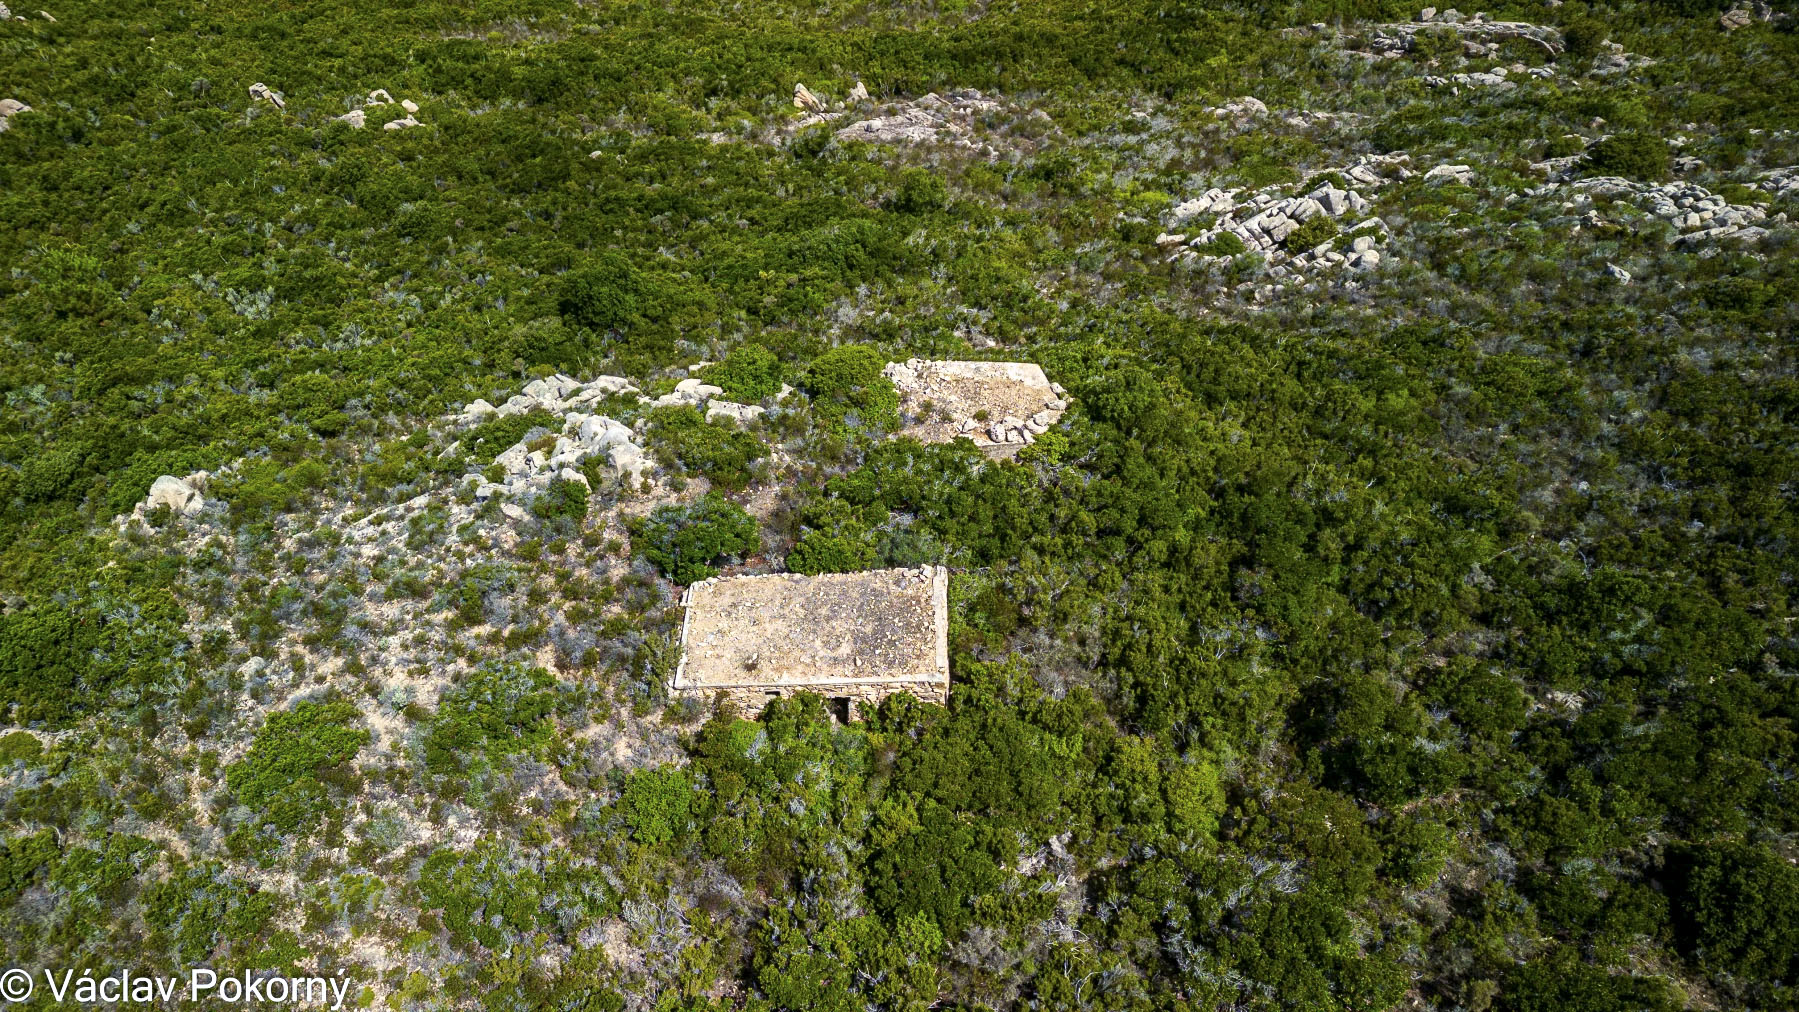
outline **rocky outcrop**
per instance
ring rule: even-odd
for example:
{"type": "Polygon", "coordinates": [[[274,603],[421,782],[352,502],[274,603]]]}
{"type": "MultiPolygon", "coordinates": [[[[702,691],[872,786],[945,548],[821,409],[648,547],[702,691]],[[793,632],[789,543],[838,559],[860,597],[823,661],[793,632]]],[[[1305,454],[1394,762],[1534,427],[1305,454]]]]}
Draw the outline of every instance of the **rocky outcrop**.
{"type": "Polygon", "coordinates": [[[942,96],[932,93],[912,102],[885,107],[880,115],[841,127],[835,133],[838,140],[871,143],[910,144],[940,142],[971,146],[971,120],[977,115],[998,110],[1000,105],[972,88],[942,96]]]}
{"type": "Polygon", "coordinates": [[[766,409],[759,405],[750,405],[714,399],[707,404],[705,416],[706,421],[710,422],[720,419],[728,419],[740,426],[752,422],[766,413],[766,409]]]}
{"type": "MultiPolygon", "coordinates": [[[[1582,204],[1598,199],[1629,202],[1675,227],[1670,242],[1681,246],[1701,245],[1715,240],[1756,241],[1768,233],[1769,228],[1787,224],[1784,214],[1771,217],[1763,208],[1753,205],[1735,205],[1698,183],[1681,181],[1662,184],[1647,184],[1617,177],[1595,177],[1574,181],[1565,188],[1552,184],[1526,192],[1536,197],[1573,190],[1573,200],[1564,204],[1564,210],[1578,211],[1582,204]]],[[[1600,208],[1592,207],[1580,220],[1584,227],[1608,223],[1600,208]]]]}
{"type": "Polygon", "coordinates": [[[261,82],[256,82],[250,86],[248,90],[250,98],[255,101],[265,101],[273,105],[278,109],[285,109],[284,97],[261,82]]]}
{"type": "Polygon", "coordinates": [[[1743,28],[1755,23],[1764,23],[1787,17],[1786,13],[1776,13],[1769,4],[1759,0],[1752,2],[1740,2],[1722,14],[1719,19],[1719,26],[1727,32],[1743,28]]]}
{"type": "Polygon", "coordinates": [[[1228,254],[1206,253],[1228,233],[1248,251],[1263,254],[1277,278],[1313,266],[1350,266],[1364,271],[1380,264],[1380,254],[1373,247],[1375,233],[1386,235],[1385,222],[1372,217],[1342,231],[1366,231],[1371,233],[1357,238],[1358,247],[1346,253],[1326,246],[1302,251],[1287,251],[1282,245],[1307,220],[1321,215],[1333,218],[1365,214],[1371,205],[1360,191],[1412,176],[1407,155],[1368,156],[1350,165],[1329,171],[1354,188],[1342,188],[1325,181],[1304,194],[1288,194],[1273,186],[1252,192],[1214,188],[1173,208],[1168,221],[1176,225],[1207,215],[1216,215],[1214,223],[1189,240],[1183,235],[1164,233],[1157,242],[1166,247],[1183,244],[1169,259],[1191,261],[1228,258],[1228,254]]]}
{"type": "Polygon", "coordinates": [[[10,128],[10,121],[13,116],[32,111],[32,107],[16,99],[14,98],[0,99],[0,133],[10,128]]]}
{"type": "Polygon", "coordinates": [[[152,484],[143,505],[144,512],[167,506],[172,511],[183,516],[191,516],[200,512],[205,504],[203,493],[209,477],[206,472],[198,472],[184,479],[168,475],[159,476],[152,484]]]}
{"type": "Polygon", "coordinates": [[[658,397],[652,403],[653,407],[685,406],[702,407],[714,397],[723,393],[722,388],[715,385],[707,384],[696,378],[680,380],[673,392],[658,397]]]}
{"type": "Polygon", "coordinates": [[[1207,112],[1218,118],[1224,119],[1241,120],[1268,115],[1269,109],[1260,99],[1244,95],[1222,106],[1209,108],[1207,112]]]}
{"type": "Polygon", "coordinates": [[[1564,48],[1562,37],[1555,28],[1523,22],[1493,21],[1480,12],[1468,18],[1452,8],[1412,22],[1374,25],[1368,46],[1377,53],[1403,54],[1414,49],[1417,34],[1428,31],[1452,31],[1461,37],[1465,51],[1472,55],[1492,55],[1496,50],[1496,43],[1508,39],[1519,39],[1538,45],[1551,57],[1560,55],[1564,48]]]}
{"type": "Polygon", "coordinates": [[[489,481],[484,474],[470,474],[463,480],[474,483],[477,500],[500,495],[529,498],[559,479],[588,483],[581,469],[590,458],[601,457],[627,487],[636,487],[653,469],[653,462],[645,455],[632,429],[611,417],[589,410],[607,396],[638,397],[639,389],[623,377],[601,376],[586,382],[557,374],[529,381],[519,393],[497,407],[483,399],[474,400],[452,418],[457,424],[472,425],[491,417],[517,415],[539,410],[560,417],[559,423],[546,426],[554,437],[548,448],[531,448],[545,436],[541,429],[497,454],[492,462],[504,472],[500,481],[489,481]]]}
{"type": "Polygon", "coordinates": [[[1452,182],[1468,186],[1473,180],[1474,176],[1473,168],[1464,164],[1441,164],[1425,172],[1424,179],[1428,182],[1452,182]]]}
{"type": "Polygon", "coordinates": [[[822,113],[826,111],[826,105],[822,100],[802,83],[796,83],[794,87],[793,102],[795,107],[804,111],[814,113],[822,113]]]}
{"type": "Polygon", "coordinates": [[[363,129],[366,122],[366,114],[364,110],[358,109],[333,118],[335,121],[345,123],[355,129],[363,129]]]}

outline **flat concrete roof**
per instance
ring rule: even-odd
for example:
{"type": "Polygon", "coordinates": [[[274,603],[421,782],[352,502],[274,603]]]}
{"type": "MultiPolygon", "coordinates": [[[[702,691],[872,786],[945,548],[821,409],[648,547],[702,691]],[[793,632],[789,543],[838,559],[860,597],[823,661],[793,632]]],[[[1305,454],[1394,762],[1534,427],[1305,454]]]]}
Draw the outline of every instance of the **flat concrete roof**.
{"type": "Polygon", "coordinates": [[[949,675],[947,645],[947,571],[942,567],[929,567],[818,575],[776,574],[712,579],[693,584],[684,595],[683,651],[672,686],[676,689],[779,688],[896,682],[925,682],[947,686],[949,675]]]}

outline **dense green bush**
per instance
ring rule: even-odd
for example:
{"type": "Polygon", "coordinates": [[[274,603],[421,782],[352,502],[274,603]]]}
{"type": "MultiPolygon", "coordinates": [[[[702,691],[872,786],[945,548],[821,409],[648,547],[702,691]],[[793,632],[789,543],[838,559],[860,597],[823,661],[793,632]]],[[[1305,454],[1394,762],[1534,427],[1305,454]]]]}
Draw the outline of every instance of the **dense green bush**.
{"type": "Polygon", "coordinates": [[[362,717],[354,705],[341,701],[302,701],[289,710],[272,713],[260,729],[247,755],[226,768],[226,781],[240,803],[254,810],[263,821],[287,835],[315,826],[331,803],[321,774],[350,762],[371,737],[367,730],[354,726],[362,717]]]}
{"type": "Polygon", "coordinates": [[[827,426],[872,433],[890,430],[898,426],[898,395],[891,382],[880,374],[887,360],[877,351],[867,346],[845,345],[830,349],[813,360],[802,375],[799,385],[812,400],[815,410],[827,426]]]}
{"type": "Polygon", "coordinates": [[[1565,54],[1577,60],[1590,60],[1598,54],[1609,33],[1607,25],[1596,17],[1584,16],[1575,19],[1564,25],[1561,30],[1565,54]]]}
{"type": "Polygon", "coordinates": [[[1332,240],[1339,234],[1339,229],[1335,221],[1324,215],[1319,214],[1303,222],[1288,235],[1284,242],[1285,246],[1292,251],[1307,251],[1332,240]]]}
{"type": "Polygon", "coordinates": [[[755,520],[742,508],[714,491],[689,506],[662,506],[632,524],[631,532],[634,545],[642,555],[676,583],[686,585],[717,574],[716,564],[726,558],[746,556],[760,550],[761,542],[755,520]]]}
{"type": "Polygon", "coordinates": [[[703,375],[704,381],[721,387],[725,398],[737,402],[755,403],[777,394],[782,385],[784,371],[778,357],[758,343],[746,343],[733,348],[724,359],[705,370],[703,375]]]}
{"type": "Polygon", "coordinates": [[[1596,142],[1586,149],[1585,168],[1595,174],[1616,175],[1631,179],[1654,182],[1666,179],[1671,170],[1672,156],[1668,146],[1659,136],[1641,132],[1627,132],[1613,135],[1596,142]]]}
{"type": "Polygon", "coordinates": [[[641,320],[644,314],[651,311],[656,294],[638,269],[621,253],[605,252],[561,278],[558,309],[565,321],[572,325],[604,332],[621,330],[641,320]]]}
{"type": "Polygon", "coordinates": [[[549,743],[555,731],[554,714],[558,703],[555,679],[542,668],[508,664],[486,664],[445,695],[422,741],[425,769],[440,775],[465,773],[516,754],[539,752],[549,743]]]}
{"type": "Polygon", "coordinates": [[[901,174],[899,188],[889,203],[892,210],[904,214],[923,214],[943,210],[950,203],[947,185],[941,176],[926,169],[911,168],[901,174]]]}
{"type": "Polygon", "coordinates": [[[703,475],[719,488],[731,491],[741,490],[751,479],[751,465],[766,454],[766,447],[755,435],[738,430],[730,422],[708,423],[696,407],[677,405],[655,409],[652,413],[652,436],[686,469],[703,475]]]}

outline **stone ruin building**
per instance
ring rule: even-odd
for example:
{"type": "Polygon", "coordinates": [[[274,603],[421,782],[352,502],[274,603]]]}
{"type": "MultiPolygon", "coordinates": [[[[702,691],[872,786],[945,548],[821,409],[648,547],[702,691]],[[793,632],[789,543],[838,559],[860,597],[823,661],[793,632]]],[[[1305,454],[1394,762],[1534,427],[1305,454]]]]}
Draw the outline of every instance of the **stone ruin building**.
{"type": "Polygon", "coordinates": [[[899,391],[901,412],[907,423],[898,433],[928,443],[947,443],[959,437],[967,437],[992,458],[1012,457],[1056,422],[1068,407],[1065,389],[1049,380],[1040,366],[1033,363],[913,360],[889,364],[883,371],[899,391]]]}
{"type": "Polygon", "coordinates": [[[905,691],[924,701],[945,704],[949,692],[947,570],[939,565],[914,568],[822,575],[774,574],[708,579],[691,585],[683,596],[682,656],[670,687],[675,695],[709,700],[721,693],[744,714],[755,714],[770,700],[804,691],[823,695],[836,718],[846,722],[857,719],[861,707],[872,707],[889,695],[905,691]]]}

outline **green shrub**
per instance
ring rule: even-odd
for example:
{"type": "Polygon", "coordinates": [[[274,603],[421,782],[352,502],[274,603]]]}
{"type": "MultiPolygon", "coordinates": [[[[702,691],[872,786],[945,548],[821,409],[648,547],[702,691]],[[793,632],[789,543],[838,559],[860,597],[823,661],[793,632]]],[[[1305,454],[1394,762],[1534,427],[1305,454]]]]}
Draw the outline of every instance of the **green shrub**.
{"type": "Polygon", "coordinates": [[[801,378],[800,386],[812,400],[815,409],[826,426],[832,428],[849,427],[871,432],[888,431],[898,426],[898,393],[882,373],[886,360],[876,349],[857,345],[844,345],[833,348],[814,359],[801,378]]]}
{"type": "Polygon", "coordinates": [[[370,732],[352,725],[361,720],[361,712],[349,702],[302,701],[289,710],[271,714],[257,734],[247,755],[226,768],[226,781],[238,802],[258,812],[263,821],[290,834],[315,824],[329,805],[321,774],[331,767],[348,763],[370,739],[370,732]]]}
{"type": "Polygon", "coordinates": [[[1241,238],[1232,232],[1220,232],[1209,241],[1191,248],[1200,255],[1219,257],[1233,257],[1246,252],[1247,248],[1241,238]]]}
{"type": "Polygon", "coordinates": [[[538,753],[551,742],[555,732],[554,713],[558,702],[555,679],[544,668],[514,664],[485,664],[444,695],[422,743],[426,769],[435,774],[446,775],[469,771],[519,753],[538,753]]]}
{"type": "Polygon", "coordinates": [[[723,360],[704,370],[702,377],[706,382],[719,386],[724,392],[724,398],[737,402],[754,403],[779,393],[783,379],[783,369],[778,358],[761,344],[747,343],[733,348],[723,360]]]}
{"type": "Polygon", "coordinates": [[[766,454],[766,448],[760,439],[729,424],[707,423],[697,408],[681,405],[655,409],[651,415],[652,435],[665,446],[685,468],[703,475],[720,488],[733,491],[742,489],[750,481],[752,464],[766,454]]]}
{"type": "Polygon", "coordinates": [[[640,319],[645,303],[652,294],[641,273],[622,255],[612,251],[600,254],[587,264],[566,274],[561,281],[558,309],[564,320],[571,325],[604,332],[622,330],[640,319]]]}
{"type": "Polygon", "coordinates": [[[718,493],[710,493],[692,505],[659,507],[646,518],[634,521],[631,527],[633,543],[644,556],[674,582],[685,585],[716,575],[715,564],[727,557],[741,557],[759,550],[761,543],[754,517],[718,493]]]}
{"type": "Polygon", "coordinates": [[[1287,236],[1284,244],[1287,249],[1296,253],[1312,249],[1337,237],[1339,229],[1335,221],[1324,214],[1318,214],[1302,223],[1287,236]]]}
{"type": "Polygon", "coordinates": [[[540,519],[548,521],[567,520],[577,525],[584,521],[588,512],[590,490],[587,484],[557,477],[532,501],[532,513],[540,519]]]}
{"type": "Polygon", "coordinates": [[[1413,34],[1410,54],[1412,58],[1425,63],[1449,63],[1460,59],[1463,52],[1463,43],[1460,35],[1454,29],[1433,27],[1413,34]]]}
{"type": "Polygon", "coordinates": [[[1672,156],[1668,146],[1660,137],[1644,132],[1627,132],[1613,135],[1597,142],[1587,149],[1585,168],[1593,174],[1618,176],[1639,181],[1660,181],[1667,178],[1671,170],[1672,156]]]}
{"type": "Polygon", "coordinates": [[[685,771],[676,767],[634,770],[628,777],[618,802],[618,808],[633,839],[648,846],[658,847],[684,833],[689,823],[689,813],[692,802],[692,788],[685,771]]]}
{"type": "Polygon", "coordinates": [[[801,513],[802,532],[786,561],[787,568],[793,572],[807,574],[853,572],[872,568],[880,559],[872,538],[872,532],[864,521],[865,510],[854,507],[839,498],[822,498],[808,503],[801,513]]]}
{"type": "Polygon", "coordinates": [[[1598,55],[1610,32],[1605,23],[1594,17],[1584,16],[1575,19],[1561,29],[1565,53],[1572,58],[1583,61],[1589,60],[1598,55]]]}
{"type": "Polygon", "coordinates": [[[899,188],[889,205],[893,211],[904,214],[924,214],[942,210],[949,205],[949,194],[947,185],[941,175],[923,168],[909,168],[902,173],[899,188]]]}

